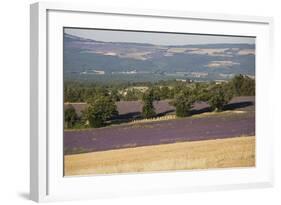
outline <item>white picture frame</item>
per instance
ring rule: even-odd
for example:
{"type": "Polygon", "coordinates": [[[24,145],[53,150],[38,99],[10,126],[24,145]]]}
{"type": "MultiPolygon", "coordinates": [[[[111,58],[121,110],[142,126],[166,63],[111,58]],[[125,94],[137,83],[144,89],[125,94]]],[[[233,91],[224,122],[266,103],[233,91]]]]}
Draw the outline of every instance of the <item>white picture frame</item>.
{"type": "Polygon", "coordinates": [[[248,16],[178,11],[166,11],[117,8],[98,8],[94,5],[66,3],[53,3],[40,2],[31,5],[30,26],[30,79],[30,115],[31,119],[30,136],[30,199],[39,202],[44,201],[98,198],[150,194],[156,194],[201,191],[262,187],[269,187],[273,185],[273,132],[270,128],[272,113],[263,108],[270,106],[270,95],[267,91],[271,85],[268,71],[273,69],[272,63],[273,37],[273,19],[269,17],[248,16]],[[256,167],[252,168],[218,169],[203,171],[204,170],[151,173],[110,175],[106,176],[63,177],[62,164],[63,160],[62,149],[62,91],[62,30],[64,26],[78,27],[139,30],[202,33],[209,33],[229,35],[235,35],[256,36],[256,112],[256,157],[256,167]],[[54,66],[59,70],[53,70],[54,66]]]}

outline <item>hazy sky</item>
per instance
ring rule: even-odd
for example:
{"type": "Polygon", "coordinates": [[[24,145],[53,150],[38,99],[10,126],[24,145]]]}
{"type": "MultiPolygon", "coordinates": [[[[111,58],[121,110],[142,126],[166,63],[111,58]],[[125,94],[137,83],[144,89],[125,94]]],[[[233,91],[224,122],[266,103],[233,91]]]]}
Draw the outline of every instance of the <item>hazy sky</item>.
{"type": "Polygon", "coordinates": [[[242,37],[224,36],[202,35],[181,34],[161,33],[142,32],[124,31],[100,30],[94,29],[87,29],[65,28],[65,33],[77,36],[95,40],[109,42],[128,42],[143,43],[147,43],[159,45],[176,45],[199,44],[205,44],[228,43],[240,43],[255,44],[255,37],[242,37]]]}

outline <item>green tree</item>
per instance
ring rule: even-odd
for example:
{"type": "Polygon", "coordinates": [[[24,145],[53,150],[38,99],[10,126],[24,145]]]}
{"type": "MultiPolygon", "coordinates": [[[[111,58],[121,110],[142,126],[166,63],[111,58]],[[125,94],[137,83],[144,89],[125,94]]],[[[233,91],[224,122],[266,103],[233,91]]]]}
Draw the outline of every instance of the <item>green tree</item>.
{"type": "Polygon", "coordinates": [[[153,100],[158,101],[161,99],[161,90],[159,86],[152,86],[154,87],[150,88],[151,95],[153,96],[153,100]]]}
{"type": "Polygon", "coordinates": [[[193,91],[193,94],[196,99],[196,101],[208,101],[209,97],[209,90],[208,88],[209,84],[205,83],[195,83],[193,91]]]}
{"type": "Polygon", "coordinates": [[[232,99],[233,95],[231,89],[229,88],[229,84],[218,84],[220,85],[216,85],[210,90],[209,95],[208,103],[213,111],[218,111],[218,112],[222,111],[225,105],[232,99]]]}
{"type": "Polygon", "coordinates": [[[124,95],[124,100],[127,101],[132,101],[141,99],[141,95],[142,95],[141,91],[138,90],[134,88],[130,89],[128,89],[125,96],[124,95]]]}
{"type": "Polygon", "coordinates": [[[65,128],[73,128],[78,118],[77,114],[74,108],[71,104],[69,104],[64,111],[64,124],[65,128]]]}
{"type": "Polygon", "coordinates": [[[168,86],[165,86],[161,87],[161,93],[160,97],[161,95],[161,100],[168,99],[170,99],[174,97],[170,95],[172,94],[171,93],[170,90],[168,86]]]}
{"type": "Polygon", "coordinates": [[[241,75],[241,74],[236,76],[229,82],[232,87],[234,95],[237,96],[254,96],[255,94],[255,80],[245,75],[241,75]]]}
{"type": "Polygon", "coordinates": [[[105,87],[101,86],[96,86],[95,91],[97,96],[109,96],[109,92],[108,91],[105,87]]]}
{"type": "Polygon", "coordinates": [[[234,93],[236,96],[240,96],[241,94],[241,88],[243,84],[244,79],[243,74],[242,76],[241,74],[236,76],[231,80],[230,84],[231,82],[233,89],[234,93]]]}
{"type": "Polygon", "coordinates": [[[185,117],[190,115],[191,114],[191,110],[195,101],[196,101],[196,97],[193,92],[190,88],[185,88],[177,94],[176,95],[174,101],[172,101],[172,104],[175,106],[176,110],[176,116],[179,117],[185,117]]]}
{"type": "Polygon", "coordinates": [[[120,101],[120,96],[117,89],[112,89],[110,94],[112,99],[115,101],[120,101]]]}
{"type": "Polygon", "coordinates": [[[111,118],[112,116],[117,115],[118,115],[117,107],[115,103],[110,96],[100,96],[90,99],[88,108],[83,112],[83,117],[88,123],[90,127],[96,127],[94,128],[105,126],[107,120],[111,118]]]}
{"type": "Polygon", "coordinates": [[[153,92],[152,90],[148,90],[145,94],[144,92],[143,99],[142,98],[143,102],[142,114],[144,118],[151,118],[155,116],[156,114],[155,109],[153,103],[154,99],[153,92]]]}

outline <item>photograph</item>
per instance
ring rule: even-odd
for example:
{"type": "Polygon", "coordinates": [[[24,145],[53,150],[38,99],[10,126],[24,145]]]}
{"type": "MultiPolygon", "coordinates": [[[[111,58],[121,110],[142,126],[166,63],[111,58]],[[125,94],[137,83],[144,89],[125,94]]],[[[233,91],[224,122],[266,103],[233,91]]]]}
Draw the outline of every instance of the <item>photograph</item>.
{"type": "Polygon", "coordinates": [[[63,27],[63,39],[63,106],[63,166],[64,176],[77,176],[156,172],[165,172],[191,170],[206,170],[230,168],[256,167],[256,128],[255,101],[256,85],[255,81],[256,65],[256,37],[231,35],[130,30],[120,30],[93,28],[63,27]]]}

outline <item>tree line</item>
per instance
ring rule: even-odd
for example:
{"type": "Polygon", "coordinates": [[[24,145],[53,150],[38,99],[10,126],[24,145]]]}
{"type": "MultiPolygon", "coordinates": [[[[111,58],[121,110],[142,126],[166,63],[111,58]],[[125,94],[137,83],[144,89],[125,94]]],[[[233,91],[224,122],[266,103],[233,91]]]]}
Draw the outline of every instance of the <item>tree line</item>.
{"type": "Polygon", "coordinates": [[[78,117],[74,107],[70,105],[65,109],[64,114],[65,127],[69,128],[85,126],[90,127],[101,127],[105,126],[107,121],[113,117],[118,115],[116,101],[125,100],[142,100],[143,104],[142,113],[142,118],[151,118],[156,116],[156,111],[152,102],[166,99],[170,99],[170,104],[175,107],[177,117],[185,117],[191,115],[191,111],[195,102],[207,102],[210,106],[210,110],[219,112],[224,110],[224,108],[234,96],[251,96],[255,95],[255,80],[243,75],[237,75],[234,78],[227,82],[215,83],[217,82],[203,83],[193,83],[173,82],[173,86],[165,85],[164,86],[151,84],[145,92],[134,89],[127,90],[126,96],[120,93],[120,89],[126,89],[126,87],[122,86],[109,87],[77,85],[65,86],[65,101],[76,102],[87,102],[88,106],[82,113],[82,117],[78,117]]]}

